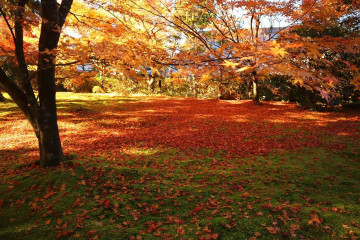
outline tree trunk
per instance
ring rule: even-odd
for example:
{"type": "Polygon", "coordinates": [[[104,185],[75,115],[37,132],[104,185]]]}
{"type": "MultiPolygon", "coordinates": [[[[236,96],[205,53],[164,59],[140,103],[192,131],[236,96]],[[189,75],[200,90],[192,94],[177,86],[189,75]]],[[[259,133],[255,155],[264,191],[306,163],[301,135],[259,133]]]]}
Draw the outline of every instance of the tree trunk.
{"type": "Polygon", "coordinates": [[[255,70],[252,74],[253,76],[253,81],[252,79],[253,87],[253,101],[258,102],[259,102],[258,86],[257,73],[255,70]]]}
{"type": "Polygon", "coordinates": [[[57,123],[56,121],[49,119],[48,123],[41,126],[38,137],[38,140],[40,152],[40,167],[56,166],[61,162],[59,161],[64,161],[64,156],[61,145],[57,123]]]}
{"type": "Polygon", "coordinates": [[[194,84],[193,91],[194,97],[197,98],[198,97],[198,93],[197,86],[198,85],[194,84]]]}
{"type": "Polygon", "coordinates": [[[40,133],[38,137],[40,150],[40,167],[55,166],[65,159],[64,158],[60,140],[57,122],[56,97],[55,78],[55,64],[56,52],[53,50],[57,49],[60,33],[58,29],[63,24],[59,18],[56,1],[42,1],[42,18],[46,20],[42,22],[39,43],[39,48],[38,67],[39,71],[38,78],[39,101],[40,101],[41,116],[39,119],[39,129],[40,133]]]}
{"type": "Polygon", "coordinates": [[[249,80],[247,82],[247,88],[246,92],[247,90],[248,99],[252,98],[251,97],[251,84],[252,82],[253,81],[249,80]]]}
{"type": "Polygon", "coordinates": [[[257,81],[253,81],[253,101],[258,102],[259,102],[259,98],[257,86],[257,81]]]}
{"type": "Polygon", "coordinates": [[[62,161],[64,161],[64,157],[61,145],[57,121],[56,99],[55,80],[55,66],[51,66],[47,65],[51,63],[50,59],[54,57],[47,54],[40,54],[39,59],[39,69],[45,69],[39,73],[38,77],[39,93],[41,116],[39,119],[39,133],[38,137],[40,152],[40,166],[43,167],[54,166],[58,165],[62,161]]]}
{"type": "Polygon", "coordinates": [[[195,77],[192,77],[193,89],[193,94],[196,99],[198,96],[198,92],[197,83],[195,77]]]}
{"type": "Polygon", "coordinates": [[[150,92],[153,93],[155,92],[155,85],[156,81],[155,77],[151,77],[150,80],[149,82],[148,80],[149,88],[150,92]]]}

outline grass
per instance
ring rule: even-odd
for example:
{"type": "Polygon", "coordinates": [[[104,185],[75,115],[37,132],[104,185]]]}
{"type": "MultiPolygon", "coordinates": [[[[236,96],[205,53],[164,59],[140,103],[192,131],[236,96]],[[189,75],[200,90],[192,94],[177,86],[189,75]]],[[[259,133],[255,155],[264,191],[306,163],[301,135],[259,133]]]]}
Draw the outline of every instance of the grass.
{"type": "MultiPolygon", "coordinates": [[[[60,96],[60,125],[72,124],[78,118],[78,132],[72,132],[70,127],[63,131],[67,159],[64,164],[56,168],[40,169],[34,162],[37,148],[31,149],[31,144],[18,139],[22,144],[22,149],[14,142],[0,149],[0,160],[3,168],[0,173],[0,239],[225,239],[356,239],[360,234],[360,169],[358,132],[354,131],[358,126],[357,115],[330,115],[324,128],[319,127],[319,117],[326,118],[326,114],[310,113],[300,109],[295,114],[304,114],[304,118],[318,116],[311,123],[298,119],[305,125],[261,122],[257,118],[264,106],[253,107],[250,123],[241,122],[239,126],[250,128],[243,134],[251,136],[233,149],[226,146],[242,136],[237,124],[228,119],[210,118],[209,123],[217,132],[197,138],[192,137],[192,142],[180,134],[183,128],[197,126],[202,134],[202,118],[184,125],[188,118],[181,116],[178,122],[167,103],[174,100],[161,100],[156,112],[142,111],[152,109],[157,99],[125,99],[99,95],[100,101],[93,95],[85,95],[65,94],[60,96]],[[82,124],[94,124],[105,116],[110,120],[107,125],[99,125],[97,133],[81,128],[82,124]],[[166,139],[168,133],[156,132],[157,128],[167,126],[170,121],[175,130],[171,136],[179,139],[177,143],[166,139]],[[87,134],[89,149],[80,152],[74,149],[84,149],[80,138],[83,131],[87,134]],[[259,150],[262,142],[277,144],[265,152],[259,150]],[[232,134],[235,130],[239,132],[231,141],[220,137],[226,134],[232,134]],[[128,129],[119,142],[115,130],[128,129]],[[268,136],[255,126],[263,126],[274,135],[268,136]],[[90,141],[101,132],[104,146],[100,145],[101,141],[90,141]],[[153,135],[138,136],[137,131],[146,132],[149,128],[153,135]],[[73,140],[73,149],[69,149],[70,133],[76,136],[73,140]],[[141,123],[125,120],[133,119],[136,112],[136,117],[143,119],[141,123]],[[113,119],[109,116],[127,114],[125,118],[113,119]],[[287,148],[282,148],[281,139],[287,139],[287,148]],[[248,146],[248,153],[234,151],[248,146]],[[309,137],[306,141],[292,138],[297,136],[309,137]],[[89,109],[85,111],[73,112],[73,108],[89,109]],[[325,145],[320,145],[316,140],[322,140],[325,145]],[[206,142],[207,148],[202,147],[202,142],[206,142]],[[255,151],[250,147],[257,143],[255,151]],[[162,111],[167,111],[163,115],[157,116],[162,111]],[[331,123],[336,120],[336,129],[331,123]],[[132,143],[132,138],[139,140],[132,143]],[[103,113],[112,110],[111,114],[103,113]],[[111,141],[105,141],[111,136],[111,141]]],[[[15,109],[8,114],[8,119],[20,116],[15,109]]],[[[291,109],[281,109],[281,115],[294,114],[291,109]]],[[[6,135],[11,129],[0,128],[0,133],[6,135]]],[[[205,111],[203,104],[195,112],[205,111]]],[[[195,101],[194,105],[207,103],[195,101]]],[[[1,124],[8,124],[5,118],[1,124]]],[[[235,109],[243,114],[248,113],[235,109]]],[[[283,121],[279,116],[276,120],[283,121]]]]}

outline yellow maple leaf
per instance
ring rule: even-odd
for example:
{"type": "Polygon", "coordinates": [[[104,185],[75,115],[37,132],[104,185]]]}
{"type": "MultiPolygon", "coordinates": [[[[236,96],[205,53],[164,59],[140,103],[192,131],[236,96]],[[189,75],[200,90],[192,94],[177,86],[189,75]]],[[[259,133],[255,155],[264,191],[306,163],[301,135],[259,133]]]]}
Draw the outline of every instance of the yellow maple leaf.
{"type": "Polygon", "coordinates": [[[250,56],[246,57],[242,57],[241,60],[249,60],[254,58],[254,56],[250,56]]]}
{"type": "Polygon", "coordinates": [[[292,82],[295,84],[297,84],[297,82],[300,86],[301,88],[303,85],[303,79],[299,78],[297,78],[292,82]]]}
{"type": "Polygon", "coordinates": [[[209,82],[207,81],[211,80],[211,76],[208,74],[204,74],[203,76],[202,74],[200,81],[203,82],[209,82]]]}
{"type": "Polygon", "coordinates": [[[220,64],[227,67],[230,67],[234,69],[235,67],[239,65],[239,63],[235,63],[231,61],[226,60],[225,59],[223,64],[220,64]]]}
{"type": "Polygon", "coordinates": [[[158,70],[156,68],[150,67],[153,75],[156,74],[160,74],[158,70]]]}
{"type": "Polygon", "coordinates": [[[255,67],[245,66],[241,68],[236,71],[237,72],[249,72],[255,69],[255,67]]]}
{"type": "Polygon", "coordinates": [[[278,45],[270,49],[272,54],[275,56],[279,56],[283,57],[289,54],[287,53],[289,52],[286,52],[285,48],[282,48],[278,45]]]}

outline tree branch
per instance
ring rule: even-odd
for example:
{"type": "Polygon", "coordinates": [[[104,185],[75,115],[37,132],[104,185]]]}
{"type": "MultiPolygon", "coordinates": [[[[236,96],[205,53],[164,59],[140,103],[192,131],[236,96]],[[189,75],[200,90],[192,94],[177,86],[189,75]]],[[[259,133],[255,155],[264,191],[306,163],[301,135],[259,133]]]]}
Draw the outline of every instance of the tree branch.
{"type": "Polygon", "coordinates": [[[15,36],[15,35],[11,26],[6,17],[6,15],[3,11],[1,7],[0,8],[0,12],[4,19],[7,25],[9,30],[11,33],[14,43],[14,44],[16,43],[15,36]]]}
{"type": "Polygon", "coordinates": [[[293,25],[298,21],[300,20],[309,13],[312,8],[314,7],[317,2],[317,0],[314,1],[314,2],[306,12],[296,19],[290,24],[287,26],[282,28],[269,37],[266,41],[269,41],[277,35],[277,34],[293,25]]]}
{"type": "Polygon", "coordinates": [[[58,23],[59,27],[62,28],[65,22],[67,16],[70,11],[71,6],[73,2],[73,0],[62,0],[61,4],[58,11],[59,22],[58,23]]]}
{"type": "Polygon", "coordinates": [[[0,87],[6,91],[19,107],[23,112],[35,130],[36,128],[36,121],[33,115],[27,98],[25,94],[21,88],[13,81],[7,76],[4,70],[0,67],[0,87]]]}
{"type": "Polygon", "coordinates": [[[16,102],[22,110],[34,127],[35,127],[39,110],[39,106],[37,101],[30,81],[28,81],[29,76],[29,72],[27,68],[27,65],[24,52],[23,29],[25,9],[25,5],[27,4],[29,0],[20,0],[18,3],[18,7],[15,14],[16,15],[15,20],[15,53],[19,69],[21,76],[21,83],[22,91],[26,98],[26,103],[29,109],[25,109],[19,105],[20,103],[16,102]]]}

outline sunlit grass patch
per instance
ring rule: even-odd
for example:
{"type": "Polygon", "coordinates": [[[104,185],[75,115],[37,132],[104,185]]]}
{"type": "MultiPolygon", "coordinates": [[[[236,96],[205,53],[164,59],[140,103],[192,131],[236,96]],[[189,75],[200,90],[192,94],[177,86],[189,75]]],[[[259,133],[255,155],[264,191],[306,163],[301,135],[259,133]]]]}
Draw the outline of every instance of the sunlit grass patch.
{"type": "Polygon", "coordinates": [[[158,152],[158,150],[156,149],[141,148],[137,147],[132,147],[125,149],[121,149],[121,153],[122,152],[126,154],[133,155],[152,155],[158,152]]]}

